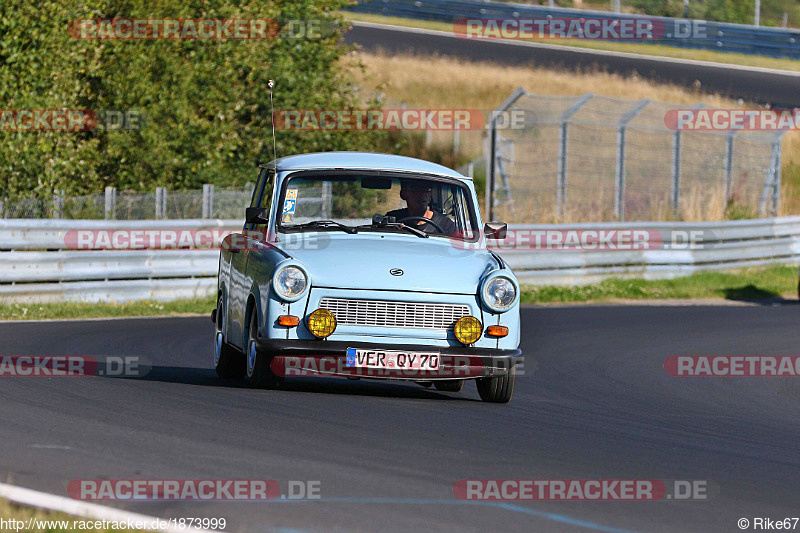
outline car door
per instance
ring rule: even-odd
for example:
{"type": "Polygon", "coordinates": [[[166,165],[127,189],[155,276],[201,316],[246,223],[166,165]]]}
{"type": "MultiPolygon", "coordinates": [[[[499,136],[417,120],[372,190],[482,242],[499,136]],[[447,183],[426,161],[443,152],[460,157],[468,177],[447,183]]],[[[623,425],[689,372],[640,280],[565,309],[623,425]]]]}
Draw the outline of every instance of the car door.
{"type": "MultiPolygon", "coordinates": [[[[249,254],[253,247],[252,240],[247,233],[257,229],[254,224],[245,223],[242,233],[229,235],[230,270],[228,300],[228,330],[226,336],[227,342],[243,350],[246,341],[244,337],[246,305],[252,281],[247,278],[247,263],[249,254]]],[[[249,207],[270,206],[274,173],[272,169],[262,169],[249,207]]]]}

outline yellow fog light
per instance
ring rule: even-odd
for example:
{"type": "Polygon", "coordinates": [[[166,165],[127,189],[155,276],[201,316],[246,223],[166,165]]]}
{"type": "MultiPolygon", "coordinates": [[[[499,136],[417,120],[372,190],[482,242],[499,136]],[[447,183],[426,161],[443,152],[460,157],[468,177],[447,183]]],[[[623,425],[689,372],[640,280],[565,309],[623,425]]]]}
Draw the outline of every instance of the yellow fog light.
{"type": "Polygon", "coordinates": [[[318,309],[311,314],[308,318],[308,327],[312,334],[319,338],[326,338],[334,332],[336,328],[336,320],[334,315],[329,311],[325,309],[318,309]]]}
{"type": "Polygon", "coordinates": [[[482,326],[480,322],[477,318],[470,316],[465,316],[458,320],[455,325],[455,335],[460,342],[467,345],[475,343],[480,338],[482,331],[482,326]]]}

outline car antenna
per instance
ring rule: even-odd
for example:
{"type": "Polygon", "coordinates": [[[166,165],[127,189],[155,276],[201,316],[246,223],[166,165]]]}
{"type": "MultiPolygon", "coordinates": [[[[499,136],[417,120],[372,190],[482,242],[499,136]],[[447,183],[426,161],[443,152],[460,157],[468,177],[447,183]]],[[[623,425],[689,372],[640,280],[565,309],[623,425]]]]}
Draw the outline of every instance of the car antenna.
{"type": "Polygon", "coordinates": [[[269,78],[268,83],[270,98],[271,123],[272,125],[273,147],[273,155],[275,162],[276,167],[275,169],[277,172],[277,161],[276,142],[275,129],[274,116],[273,97],[273,93],[272,89],[274,85],[274,81],[269,78]]]}

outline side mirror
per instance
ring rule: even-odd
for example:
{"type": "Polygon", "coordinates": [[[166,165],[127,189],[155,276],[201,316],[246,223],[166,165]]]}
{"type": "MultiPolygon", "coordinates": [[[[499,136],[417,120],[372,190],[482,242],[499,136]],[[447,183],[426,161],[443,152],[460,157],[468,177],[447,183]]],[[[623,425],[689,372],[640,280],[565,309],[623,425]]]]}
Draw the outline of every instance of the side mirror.
{"type": "Polygon", "coordinates": [[[484,232],[487,239],[494,239],[501,240],[506,238],[508,225],[503,222],[487,222],[484,226],[484,232]]]}
{"type": "Polygon", "coordinates": [[[246,223],[251,224],[269,224],[269,209],[260,207],[248,207],[246,210],[246,223]]]}

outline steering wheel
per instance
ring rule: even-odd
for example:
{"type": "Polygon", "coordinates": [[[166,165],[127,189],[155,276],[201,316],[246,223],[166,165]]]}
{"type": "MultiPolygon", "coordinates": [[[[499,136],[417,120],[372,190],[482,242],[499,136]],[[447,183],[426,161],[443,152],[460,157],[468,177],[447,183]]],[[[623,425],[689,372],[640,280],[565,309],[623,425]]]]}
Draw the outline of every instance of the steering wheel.
{"type": "Polygon", "coordinates": [[[411,217],[406,217],[397,221],[397,222],[401,223],[405,223],[407,221],[421,221],[431,225],[440,233],[444,234],[445,232],[441,226],[434,222],[430,219],[424,217],[418,216],[409,216],[411,217]]]}

